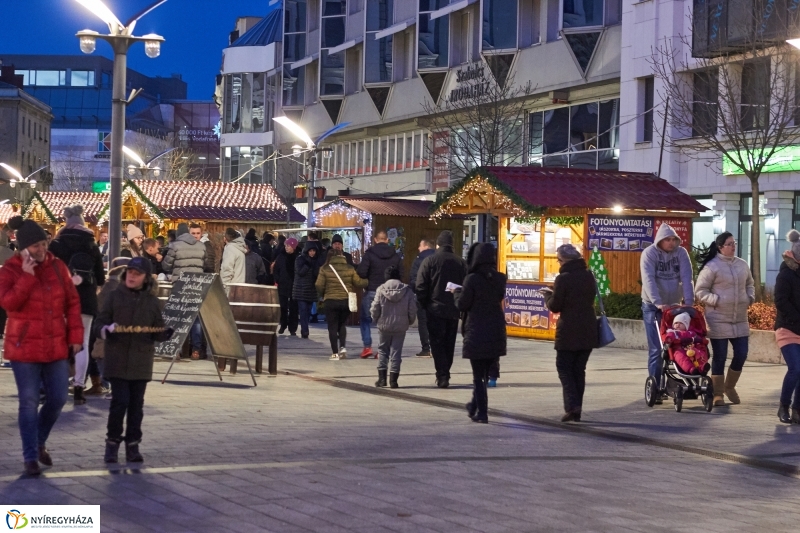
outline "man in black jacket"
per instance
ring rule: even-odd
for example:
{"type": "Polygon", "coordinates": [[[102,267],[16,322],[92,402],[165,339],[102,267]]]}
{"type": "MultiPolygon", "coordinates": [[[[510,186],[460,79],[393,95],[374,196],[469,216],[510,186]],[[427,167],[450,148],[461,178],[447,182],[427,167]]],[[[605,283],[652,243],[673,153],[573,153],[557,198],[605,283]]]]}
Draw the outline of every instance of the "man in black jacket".
{"type": "Polygon", "coordinates": [[[416,293],[418,301],[426,311],[432,354],[436,370],[436,381],[439,388],[449,387],[450,371],[453,361],[458,328],[459,312],[455,305],[453,294],[445,289],[449,282],[461,286],[467,273],[467,266],[464,260],[455,254],[453,248],[454,244],[452,231],[446,230],[441,232],[436,241],[437,249],[435,253],[422,261],[416,281],[416,293]]]}
{"type": "Polygon", "coordinates": [[[294,238],[285,239],[284,247],[276,252],[276,257],[272,267],[274,277],[277,284],[281,309],[281,313],[279,334],[283,334],[288,327],[291,336],[296,336],[299,320],[299,310],[297,301],[293,299],[292,294],[295,275],[295,263],[300,254],[297,250],[298,241],[294,238]]]}
{"type": "Polygon", "coordinates": [[[363,298],[360,315],[360,330],[364,348],[359,356],[363,359],[374,355],[372,350],[371,325],[372,321],[370,310],[377,290],[385,281],[385,272],[388,267],[397,267],[402,278],[403,274],[402,255],[396,252],[395,248],[388,243],[388,234],[384,231],[379,231],[374,236],[375,244],[364,253],[363,259],[357,268],[357,274],[363,279],[368,279],[369,283],[363,298]]]}
{"type": "MultiPolygon", "coordinates": [[[[434,254],[434,244],[431,240],[423,239],[420,243],[418,248],[419,254],[412,264],[409,279],[409,285],[416,294],[416,279],[422,262],[428,257],[434,254]]],[[[430,341],[427,323],[427,316],[424,308],[417,300],[417,309],[418,331],[421,343],[422,349],[420,353],[416,354],[417,357],[431,357],[430,341]]]]}
{"type": "Polygon", "coordinates": [[[343,254],[347,263],[351,266],[355,266],[352,258],[352,254],[343,251],[343,237],[339,234],[335,234],[331,241],[331,248],[335,250],[340,250],[343,254]]]}

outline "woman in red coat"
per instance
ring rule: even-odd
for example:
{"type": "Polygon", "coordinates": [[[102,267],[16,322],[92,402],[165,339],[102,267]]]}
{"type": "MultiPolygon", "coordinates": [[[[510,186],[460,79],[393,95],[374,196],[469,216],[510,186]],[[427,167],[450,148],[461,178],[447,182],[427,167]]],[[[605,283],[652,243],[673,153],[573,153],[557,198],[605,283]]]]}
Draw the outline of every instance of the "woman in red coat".
{"type": "Polygon", "coordinates": [[[0,305],[8,314],[4,340],[4,358],[10,361],[18,389],[19,401],[19,413],[18,420],[23,447],[26,475],[40,475],[39,462],[48,466],[53,464],[45,445],[50,432],[67,400],[69,367],[68,358],[70,348],[75,353],[82,348],[83,330],[79,297],[67,266],[47,251],[47,236],[43,229],[31,220],[23,220],[19,216],[11,219],[8,224],[17,233],[17,252],[0,269],[0,305]],[[39,411],[39,393],[43,386],[46,394],[46,401],[39,411]]]}

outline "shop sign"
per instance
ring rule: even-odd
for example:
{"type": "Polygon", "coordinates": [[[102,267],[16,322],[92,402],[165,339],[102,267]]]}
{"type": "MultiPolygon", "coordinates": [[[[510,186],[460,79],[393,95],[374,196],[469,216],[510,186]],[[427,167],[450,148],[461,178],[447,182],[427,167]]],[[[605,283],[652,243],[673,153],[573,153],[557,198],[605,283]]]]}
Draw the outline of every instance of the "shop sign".
{"type": "MultiPolygon", "coordinates": [[[[800,146],[786,146],[778,149],[769,159],[763,167],[761,173],[784,172],[789,172],[800,171],[800,146]]],[[[732,162],[729,157],[723,155],[723,175],[743,175],[744,171],[732,162]]],[[[763,153],[750,153],[743,151],[738,154],[741,160],[751,161],[755,165],[755,159],[767,155],[763,153]]]]}
{"type": "Polygon", "coordinates": [[[626,252],[640,252],[647,247],[653,244],[655,232],[655,219],[651,217],[619,216],[589,215],[589,248],[602,250],[626,252]]]}
{"type": "Polygon", "coordinates": [[[508,326],[542,330],[555,329],[557,317],[547,309],[541,289],[550,286],[546,284],[527,283],[523,284],[507,283],[504,304],[505,321],[508,326]]]}
{"type": "Polygon", "coordinates": [[[681,245],[689,251],[691,252],[691,241],[690,237],[691,219],[687,218],[655,218],[655,232],[657,236],[658,231],[662,224],[667,224],[673,228],[678,236],[681,240],[681,245]]]}
{"type": "Polygon", "coordinates": [[[93,193],[111,193],[111,186],[110,182],[106,181],[95,181],[92,185],[92,189],[93,193]]]}
{"type": "Polygon", "coordinates": [[[442,131],[434,132],[432,136],[433,150],[432,190],[434,192],[440,189],[445,189],[449,187],[449,167],[450,149],[449,140],[450,132],[449,131],[442,131]]]}
{"type": "Polygon", "coordinates": [[[486,78],[485,71],[486,66],[482,63],[468,66],[456,71],[456,81],[458,85],[450,91],[448,101],[453,104],[463,100],[481,97],[489,91],[489,82],[486,78]]]}

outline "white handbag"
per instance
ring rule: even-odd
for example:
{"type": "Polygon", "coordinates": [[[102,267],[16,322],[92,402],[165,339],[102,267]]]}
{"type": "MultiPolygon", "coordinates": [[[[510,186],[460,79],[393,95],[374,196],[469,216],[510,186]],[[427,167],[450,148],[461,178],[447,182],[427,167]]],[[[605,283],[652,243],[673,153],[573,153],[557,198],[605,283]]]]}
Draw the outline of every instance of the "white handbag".
{"type": "Polygon", "coordinates": [[[329,265],[331,269],[334,273],[344,289],[348,295],[348,305],[351,312],[358,312],[357,294],[349,291],[336,270],[333,265],[329,265]]]}

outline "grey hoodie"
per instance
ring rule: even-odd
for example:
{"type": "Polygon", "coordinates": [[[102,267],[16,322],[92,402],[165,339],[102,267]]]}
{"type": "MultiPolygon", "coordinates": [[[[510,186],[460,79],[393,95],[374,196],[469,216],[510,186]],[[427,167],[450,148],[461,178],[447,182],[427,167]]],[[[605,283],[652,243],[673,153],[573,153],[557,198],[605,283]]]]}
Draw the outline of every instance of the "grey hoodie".
{"type": "Polygon", "coordinates": [[[687,250],[679,245],[672,252],[667,253],[658,246],[661,241],[670,237],[678,237],[673,228],[666,224],[662,224],[657,232],[654,244],[645,249],[641,256],[640,264],[642,283],[642,301],[656,306],[681,304],[683,298],[683,305],[694,305],[694,294],[692,280],[693,273],[690,258],[687,250]]]}
{"type": "Polygon", "coordinates": [[[372,320],[377,323],[379,331],[390,333],[405,333],[414,321],[417,311],[416,298],[410,287],[398,280],[389,280],[378,287],[370,311],[372,320]]]}

